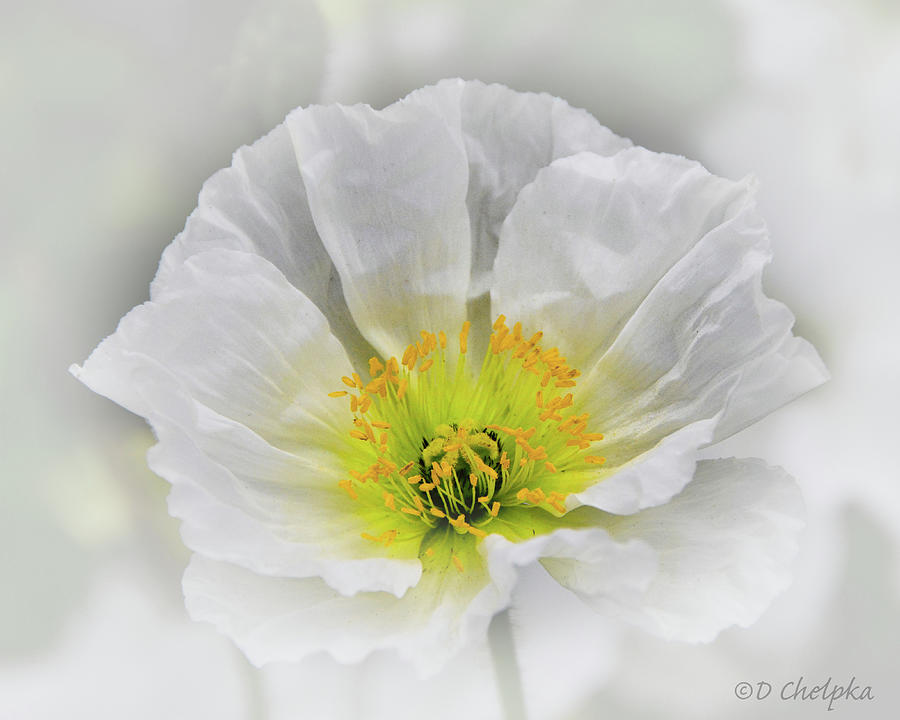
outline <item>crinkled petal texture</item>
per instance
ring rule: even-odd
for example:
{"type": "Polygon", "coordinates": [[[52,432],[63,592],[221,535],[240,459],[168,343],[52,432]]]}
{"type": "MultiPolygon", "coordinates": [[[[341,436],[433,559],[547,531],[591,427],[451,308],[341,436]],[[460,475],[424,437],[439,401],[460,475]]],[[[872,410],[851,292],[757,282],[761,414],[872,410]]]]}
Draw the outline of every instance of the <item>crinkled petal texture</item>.
{"type": "Polygon", "coordinates": [[[466,644],[483,637],[492,615],[510,603],[519,568],[548,575],[587,605],[669,637],[704,641],[729,624],[750,624],[784,584],[799,525],[796,489],[787,476],[756,461],[697,461],[697,450],[734,432],[826,379],[826,373],[812,346],[791,334],[791,312],[762,294],[761,273],[770,256],[765,228],[756,213],[749,185],[715,178],[694,162],[638,149],[559,99],[456,79],[423,89],[379,112],[363,105],[299,108],[265,138],[236,152],[232,166],[210,177],[184,230],[164,253],[149,302],[133,310],[75,373],[86,385],[149,420],[159,440],[148,462],[173,484],[169,510],[183,521],[183,538],[195,552],[183,586],[192,616],[213,622],[236,641],[255,663],[298,659],[323,649],[342,661],[356,661],[375,649],[392,649],[431,672],[466,644]],[[453,332],[469,320],[472,350],[485,349],[492,316],[502,313],[537,331],[581,370],[576,405],[603,434],[606,461],[566,503],[569,512],[514,527],[522,511],[498,517],[504,533],[454,537],[424,567],[417,554],[364,540],[372,516],[354,511],[339,483],[347,474],[350,420],[346,406],[327,396],[341,376],[363,371],[370,356],[398,356],[422,329],[453,332]]]}
{"type": "Polygon", "coordinates": [[[540,327],[586,374],[578,394],[595,427],[606,434],[605,465],[597,483],[571,500],[620,514],[663,503],[680,491],[692,477],[697,448],[729,435],[822,382],[828,376],[812,345],[790,334],[794,318],[785,306],[762,295],[761,272],[770,258],[768,237],[747,185],[713,177],[697,163],[632,147],[611,157],[582,153],[553,162],[523,189],[503,226],[496,266],[504,268],[491,291],[495,310],[540,327]]]}
{"type": "Polygon", "coordinates": [[[194,255],[172,273],[153,300],[132,310],[119,324],[118,330],[98,347],[77,375],[91,388],[150,420],[160,442],[149,455],[151,467],[173,483],[170,510],[184,520],[184,538],[194,550],[264,573],[294,576],[321,575],[339,591],[351,594],[365,589],[401,594],[418,580],[421,570],[418,561],[378,557],[359,535],[364,528],[355,517],[342,511],[343,499],[335,483],[344,475],[340,457],[346,444],[342,415],[321,389],[331,382],[331,368],[349,368],[348,358],[319,310],[270,263],[257,255],[231,250],[210,250],[194,255]]]}

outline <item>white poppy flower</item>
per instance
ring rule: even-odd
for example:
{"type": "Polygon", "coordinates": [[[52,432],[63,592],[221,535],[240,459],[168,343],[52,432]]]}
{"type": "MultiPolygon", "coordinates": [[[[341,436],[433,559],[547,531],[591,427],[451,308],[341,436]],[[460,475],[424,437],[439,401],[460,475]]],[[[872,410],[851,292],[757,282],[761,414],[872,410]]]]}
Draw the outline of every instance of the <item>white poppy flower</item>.
{"type": "Polygon", "coordinates": [[[697,461],[698,452],[822,382],[827,375],[812,346],[791,334],[793,315],[761,292],[761,272],[771,256],[766,231],[754,208],[750,184],[715,178],[694,162],[637,148],[557,98],[453,79],[418,91],[380,112],[363,105],[300,108],[206,183],[184,231],[164,253],[148,302],[132,310],[75,374],[89,387],[148,419],[159,441],[149,454],[150,467],[173,484],[170,506],[194,555],[183,582],[191,616],[213,622],[258,663],[297,660],[322,649],[350,663],[377,649],[394,649],[429,673],[484,632],[492,616],[508,606],[519,568],[539,562],[553,579],[599,611],[627,619],[667,638],[708,641],[725,626],[751,624],[786,582],[800,522],[797,486],[781,471],[754,460],[697,461]]]}

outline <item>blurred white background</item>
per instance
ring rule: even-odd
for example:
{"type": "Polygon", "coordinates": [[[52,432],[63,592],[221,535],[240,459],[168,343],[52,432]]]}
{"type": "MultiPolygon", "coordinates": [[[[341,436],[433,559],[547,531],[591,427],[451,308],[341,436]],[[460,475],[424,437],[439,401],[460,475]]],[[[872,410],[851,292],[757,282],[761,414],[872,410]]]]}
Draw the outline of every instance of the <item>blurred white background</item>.
{"type": "Polygon", "coordinates": [[[396,695],[397,678],[378,659],[348,671],[325,658],[257,671],[214,628],[186,620],[179,580],[188,556],[165,505],[166,484],[147,470],[142,456],[153,440],[144,422],[91,393],[67,374],[132,306],[146,299],[160,253],[182,227],[204,179],[299,104],[339,101],[386,105],[413,89],[446,76],[461,76],[559,95],[642,146],[693,157],[724,177],[759,176],[759,202],[773,234],[776,258],[768,273],[768,291],[797,314],[797,332],[815,343],[834,376],[827,385],[714,449],[713,455],[760,456],[791,471],[803,488],[809,518],[794,584],[752,628],[728,630],[711,646],[670,645],[622,628],[603,628],[595,653],[575,656],[555,637],[524,662],[531,718],[819,718],[828,708],[821,702],[737,700],[735,683],[806,681],[872,686],[873,702],[835,702],[835,717],[894,718],[900,709],[896,672],[900,658],[900,473],[898,469],[900,378],[900,236],[900,3],[896,0],[262,0],[38,0],[0,4],[0,274],[0,399],[0,719],[87,718],[189,719],[394,718],[417,714],[493,718],[496,708],[490,665],[477,653],[430,684],[403,677],[405,698],[396,695]]]}

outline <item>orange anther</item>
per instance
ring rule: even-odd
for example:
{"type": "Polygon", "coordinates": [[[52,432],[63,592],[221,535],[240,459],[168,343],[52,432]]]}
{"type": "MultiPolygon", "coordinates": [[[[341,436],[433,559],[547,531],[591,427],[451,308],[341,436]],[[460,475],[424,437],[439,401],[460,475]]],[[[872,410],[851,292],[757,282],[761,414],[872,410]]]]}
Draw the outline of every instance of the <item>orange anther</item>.
{"type": "Polygon", "coordinates": [[[467,341],[468,335],[471,325],[470,321],[466,320],[463,324],[462,329],[459,336],[460,352],[464,354],[467,352],[467,341]]]}

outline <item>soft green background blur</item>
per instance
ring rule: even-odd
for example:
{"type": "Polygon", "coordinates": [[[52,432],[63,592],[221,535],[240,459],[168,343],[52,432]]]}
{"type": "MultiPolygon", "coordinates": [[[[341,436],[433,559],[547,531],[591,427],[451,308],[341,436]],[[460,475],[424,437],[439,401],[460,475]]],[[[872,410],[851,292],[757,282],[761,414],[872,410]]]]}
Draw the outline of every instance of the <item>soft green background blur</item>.
{"type": "Polygon", "coordinates": [[[531,718],[816,718],[828,710],[822,702],[740,701],[732,693],[736,682],[850,681],[872,686],[875,702],[835,702],[835,717],[894,718],[900,710],[896,671],[900,657],[900,473],[897,460],[900,388],[900,281],[900,3],[895,0],[456,0],[258,0],[160,0],[40,0],[0,5],[0,400],[0,720],[43,718],[250,719],[405,717],[412,710],[440,718],[445,696],[463,697],[468,718],[489,718],[495,707],[489,664],[483,667],[484,685],[455,685],[451,669],[442,684],[417,686],[404,676],[410,700],[394,694],[395,677],[374,661],[348,671],[323,658],[256,672],[214,628],[186,620],[179,580],[188,555],[165,508],[166,484],[147,470],[142,456],[153,441],[145,423],[76,383],[65,368],[83,360],[128,309],[146,299],[160,253],[182,227],[205,177],[230,162],[231,152],[276,125],[290,108],[313,102],[367,102],[380,107],[442,76],[462,76],[560,95],[642,146],[697,158],[714,172],[730,177],[759,176],[759,202],[774,239],[776,258],[768,274],[768,291],[795,310],[798,332],[815,343],[834,376],[832,382],[735,437],[711,454],[759,455],[790,470],[803,488],[809,516],[795,583],[752,629],[727,631],[708,647],[664,643],[630,630],[612,629],[601,659],[543,653],[556,664],[594,662],[572,687],[530,686],[531,718]]]}

